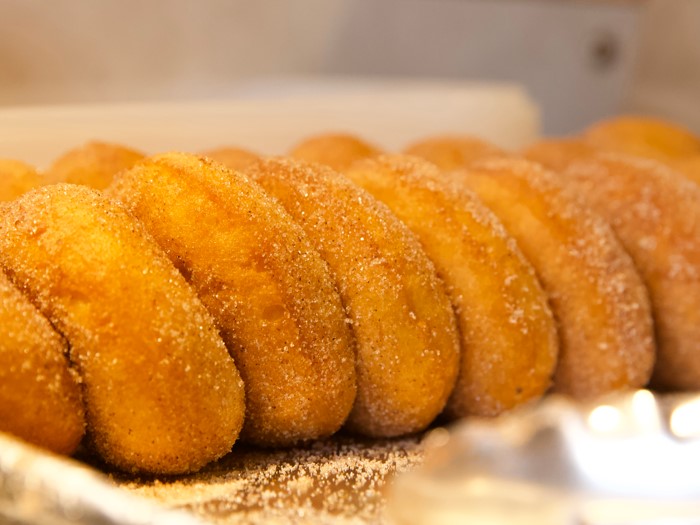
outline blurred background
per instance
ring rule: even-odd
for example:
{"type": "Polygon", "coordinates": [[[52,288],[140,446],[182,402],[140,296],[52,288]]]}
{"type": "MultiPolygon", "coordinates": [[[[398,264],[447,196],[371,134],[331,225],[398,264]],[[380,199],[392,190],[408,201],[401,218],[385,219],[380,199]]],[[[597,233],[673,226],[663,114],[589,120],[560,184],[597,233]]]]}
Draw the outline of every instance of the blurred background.
{"type": "Polygon", "coordinates": [[[504,81],[522,84],[541,109],[545,134],[571,133],[598,119],[623,111],[669,117],[700,132],[700,0],[605,1],[601,0],[219,0],[100,0],[0,0],[0,107],[37,105],[142,101],[208,100],[261,95],[274,90],[314,90],[314,79],[331,77],[348,86],[360,79],[441,79],[465,81],[504,81]]]}

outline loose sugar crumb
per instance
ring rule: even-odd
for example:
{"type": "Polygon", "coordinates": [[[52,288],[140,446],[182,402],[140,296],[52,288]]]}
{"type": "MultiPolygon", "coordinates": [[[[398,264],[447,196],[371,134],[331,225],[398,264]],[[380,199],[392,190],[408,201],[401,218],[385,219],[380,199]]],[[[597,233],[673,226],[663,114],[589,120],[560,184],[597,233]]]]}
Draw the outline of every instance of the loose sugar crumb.
{"type": "Polygon", "coordinates": [[[422,436],[388,440],[365,440],[344,436],[336,436],[330,439],[312,444],[306,448],[272,451],[241,447],[199,473],[185,477],[159,480],[116,479],[117,484],[135,494],[155,500],[164,505],[189,511],[202,519],[219,524],[237,524],[270,523],[279,524],[316,523],[341,524],[388,523],[386,504],[389,485],[395,476],[414,468],[423,461],[422,436]]]}

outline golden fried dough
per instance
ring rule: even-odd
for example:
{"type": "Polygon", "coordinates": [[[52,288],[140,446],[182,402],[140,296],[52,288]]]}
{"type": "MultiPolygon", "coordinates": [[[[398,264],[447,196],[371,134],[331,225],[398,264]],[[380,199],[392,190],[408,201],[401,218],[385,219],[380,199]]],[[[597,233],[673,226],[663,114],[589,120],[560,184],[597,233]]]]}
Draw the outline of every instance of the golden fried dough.
{"type": "Polygon", "coordinates": [[[383,156],[354,164],[346,175],[386,204],[418,237],[446,285],[456,313],[462,338],[461,368],[457,383],[448,403],[446,412],[453,417],[472,415],[495,415],[531,399],[541,396],[550,386],[558,352],[557,333],[546,297],[529,262],[525,260],[515,242],[492,213],[466,188],[449,180],[433,165],[415,157],[383,156]]]}
{"type": "Polygon", "coordinates": [[[591,157],[597,155],[601,149],[588,142],[578,138],[571,138],[567,139],[547,139],[534,144],[527,148],[523,152],[523,156],[530,160],[538,163],[554,171],[560,172],[564,170],[568,165],[577,160],[591,157]]]}
{"type": "Polygon", "coordinates": [[[378,147],[363,140],[353,135],[339,133],[335,134],[329,133],[307,138],[291,150],[290,156],[303,161],[320,163],[341,172],[350,167],[355,161],[376,156],[382,153],[378,147]]]}
{"type": "Polygon", "coordinates": [[[260,156],[248,150],[235,147],[221,147],[201,152],[200,155],[216,161],[233,170],[244,170],[254,164],[260,157],[260,156]]]}
{"type": "Polygon", "coordinates": [[[129,168],[145,157],[142,153],[120,145],[93,141],[67,152],[54,161],[46,173],[47,181],[54,183],[62,182],[85,185],[97,189],[103,189],[109,186],[116,174],[129,168]]]}
{"type": "MultiPolygon", "coordinates": [[[[527,158],[543,165],[557,172],[564,172],[568,166],[580,160],[590,159],[603,154],[614,154],[619,152],[602,147],[598,147],[591,143],[578,139],[548,139],[535,144],[524,151],[523,155],[527,158]]],[[[670,157],[648,151],[634,155],[643,158],[651,158],[668,166],[695,183],[700,184],[700,155],[677,157],[670,157]]]]}
{"type": "Polygon", "coordinates": [[[243,436],[255,444],[282,446],[333,434],[343,424],[353,404],[356,386],[351,332],[346,323],[342,304],[327,267],[301,230],[279,204],[266,195],[260,187],[246,177],[209,160],[186,154],[171,153],[154,157],[121,174],[109,192],[122,201],[143,223],[192,285],[216,320],[229,350],[235,357],[246,387],[247,412],[243,436]]]}
{"type": "Polygon", "coordinates": [[[551,308],[558,323],[561,346],[554,384],[554,389],[581,399],[597,396],[614,390],[645,385],[650,377],[654,359],[653,331],[647,292],[629,256],[619,243],[609,225],[572,194],[566,191],[555,175],[528,161],[516,159],[492,159],[450,174],[474,190],[502,221],[507,230],[515,237],[524,254],[532,263],[550,299],[551,308]]]}
{"type": "Polygon", "coordinates": [[[241,428],[244,414],[243,384],[212,320],[194,292],[143,229],[122,207],[84,186],[61,184],[33,190],[6,206],[0,219],[0,261],[13,281],[69,341],[71,359],[82,378],[89,436],[98,453],[108,462],[124,470],[166,474],[192,471],[230,451],[241,428]]]}
{"type": "Polygon", "coordinates": [[[428,138],[410,145],[405,149],[404,153],[422,158],[429,161],[441,169],[447,171],[465,167],[474,162],[486,157],[506,155],[506,152],[496,146],[475,137],[460,135],[446,135],[428,138]]]}
{"type": "Polygon", "coordinates": [[[667,161],[668,165],[688,179],[700,185],[700,154],[696,155],[667,161]]]}
{"type": "Polygon", "coordinates": [[[29,190],[44,184],[43,178],[33,166],[20,161],[0,158],[0,201],[9,201],[14,199],[29,190]]]}
{"type": "Polygon", "coordinates": [[[661,120],[645,117],[624,116],[615,118],[595,124],[583,134],[583,138],[599,148],[647,157],[666,158],[672,158],[696,155],[700,154],[700,138],[684,128],[661,120]]]}
{"type": "Polygon", "coordinates": [[[249,172],[269,193],[278,199],[305,230],[313,244],[327,262],[338,284],[357,342],[358,396],[347,425],[353,431],[372,436],[394,436],[418,431],[426,427],[443,408],[454,385],[458,369],[459,347],[454,315],[442,284],[435,274],[435,269],[410,231],[386,207],[345,177],[324,166],[285,159],[269,159],[260,162],[249,172]]]}
{"type": "Polygon", "coordinates": [[[700,388],[700,188],[660,163],[651,160],[618,155],[606,154],[593,159],[577,162],[568,168],[561,178],[588,199],[598,212],[609,220],[619,238],[633,258],[649,290],[656,327],[658,355],[652,383],[667,388],[694,390],[700,388]]]}
{"type": "Polygon", "coordinates": [[[10,282],[0,270],[0,432],[8,432],[36,445],[45,447],[57,453],[70,454],[74,452],[81,440],[85,430],[84,413],[77,375],[70,369],[67,357],[68,348],[65,341],[27,299],[10,282]]]}

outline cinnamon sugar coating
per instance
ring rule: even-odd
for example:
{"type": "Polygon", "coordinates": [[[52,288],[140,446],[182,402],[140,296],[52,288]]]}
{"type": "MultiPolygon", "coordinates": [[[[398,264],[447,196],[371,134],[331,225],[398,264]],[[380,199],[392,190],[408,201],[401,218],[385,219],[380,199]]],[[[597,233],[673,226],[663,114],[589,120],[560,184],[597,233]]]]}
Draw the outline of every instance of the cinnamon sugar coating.
{"type": "Polygon", "coordinates": [[[690,390],[700,388],[700,187],[664,165],[653,160],[612,154],[603,154],[595,158],[574,163],[562,174],[562,180],[586,197],[599,213],[608,219],[620,240],[632,257],[649,291],[654,318],[658,345],[658,357],[652,383],[665,388],[690,390]]]}
{"type": "Polygon", "coordinates": [[[466,135],[441,135],[427,138],[412,144],[403,150],[405,154],[422,158],[432,163],[442,170],[448,171],[465,167],[478,160],[493,156],[505,156],[506,152],[492,144],[478,138],[466,135]]]}
{"type": "Polygon", "coordinates": [[[230,450],[240,430],[244,413],[243,387],[233,361],[229,357],[210,316],[193,291],[163,253],[128,212],[99,193],[83,186],[60,184],[34,190],[6,206],[0,220],[0,261],[13,281],[70,343],[70,358],[82,380],[90,442],[106,461],[124,470],[157,473],[177,473],[196,470],[230,450]]]}
{"type": "Polygon", "coordinates": [[[452,173],[455,179],[467,185],[496,213],[532,264],[550,299],[551,308],[557,321],[561,344],[559,360],[554,380],[554,389],[581,398],[595,397],[619,389],[641,387],[648,382],[653,366],[655,351],[651,313],[647,291],[632,260],[620,243],[607,222],[588,208],[577,196],[567,190],[554,174],[529,161],[518,159],[494,159],[475,164],[469,169],[452,173]]]}
{"type": "Polygon", "coordinates": [[[143,224],[194,288],[202,301],[214,317],[226,344],[241,372],[246,390],[246,417],[243,435],[246,440],[265,446],[285,446],[333,434],[343,424],[353,404],[356,388],[352,337],[339,296],[326,264],[313,248],[303,231],[282,208],[249,178],[206,159],[181,153],[169,153],[150,158],[120,175],[110,189],[110,194],[122,201],[143,224]]]}
{"type": "Polygon", "coordinates": [[[374,157],[381,154],[381,150],[376,146],[352,134],[338,133],[326,133],[307,138],[297,145],[290,151],[289,155],[298,160],[323,164],[337,171],[343,172],[355,162],[362,159],[374,157]]]}
{"type": "Polygon", "coordinates": [[[597,147],[605,150],[660,159],[669,159],[700,155],[700,138],[688,130],[678,125],[665,121],[648,117],[634,116],[621,116],[599,122],[588,128],[582,135],[585,140],[597,147]]]}
{"type": "Polygon", "coordinates": [[[416,235],[444,281],[457,317],[461,338],[461,364],[459,378],[446,409],[451,417],[495,415],[541,395],[550,387],[558,352],[558,342],[555,325],[545,295],[529,262],[525,259],[513,238],[508,234],[495,216],[470,190],[443,175],[434,165],[415,157],[401,156],[384,156],[357,163],[347,173],[348,177],[385,203],[416,235]]]}
{"type": "Polygon", "coordinates": [[[81,184],[96,189],[105,189],[110,185],[115,175],[121,171],[129,168],[144,158],[143,153],[121,145],[96,141],[92,141],[70,150],[66,152],[55,160],[46,172],[47,181],[53,183],[64,183],[81,184]]]}
{"type": "Polygon", "coordinates": [[[423,430],[444,407],[456,379],[459,351],[455,319],[441,281],[437,278],[434,267],[411,232],[388,208],[342,175],[324,166],[281,158],[262,160],[248,173],[279,201],[302,227],[315,247],[327,262],[338,285],[357,343],[358,396],[347,424],[351,430],[370,436],[395,436],[423,430]]]}
{"type": "Polygon", "coordinates": [[[232,170],[244,170],[254,164],[261,156],[249,150],[236,147],[229,146],[211,149],[201,152],[200,155],[211,159],[222,164],[232,170]]]}
{"type": "Polygon", "coordinates": [[[4,273],[0,269],[0,431],[14,434],[33,444],[45,447],[57,453],[70,454],[74,452],[81,440],[85,431],[85,419],[78,377],[69,366],[66,341],[56,332],[45,317],[13,286],[4,273]]]}
{"type": "Polygon", "coordinates": [[[44,176],[43,178],[33,166],[23,162],[11,159],[4,159],[0,158],[0,202],[13,200],[31,189],[38,187],[45,184],[44,176]]]}

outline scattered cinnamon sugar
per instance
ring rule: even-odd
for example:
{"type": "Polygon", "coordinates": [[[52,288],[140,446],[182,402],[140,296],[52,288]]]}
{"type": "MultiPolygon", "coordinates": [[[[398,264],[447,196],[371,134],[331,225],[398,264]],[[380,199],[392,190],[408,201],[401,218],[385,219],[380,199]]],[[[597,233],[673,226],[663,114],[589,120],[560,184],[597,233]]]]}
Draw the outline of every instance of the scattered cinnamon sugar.
{"type": "Polygon", "coordinates": [[[417,467],[423,460],[422,435],[399,439],[381,440],[366,440],[345,436],[337,436],[302,448],[269,451],[242,447],[196,474],[174,479],[142,480],[119,478],[115,480],[121,487],[165,505],[191,511],[199,517],[217,524],[247,524],[260,523],[287,524],[296,523],[361,524],[367,523],[378,524],[389,522],[386,511],[387,489],[395,475],[417,467]]]}

